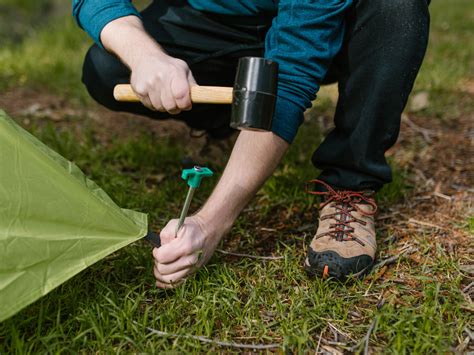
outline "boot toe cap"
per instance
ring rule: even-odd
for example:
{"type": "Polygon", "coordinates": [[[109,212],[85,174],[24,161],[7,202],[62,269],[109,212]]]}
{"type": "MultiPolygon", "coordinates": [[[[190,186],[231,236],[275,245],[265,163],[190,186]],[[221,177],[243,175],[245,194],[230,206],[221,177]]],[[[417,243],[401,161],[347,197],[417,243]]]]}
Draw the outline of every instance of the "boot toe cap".
{"type": "Polygon", "coordinates": [[[345,280],[349,275],[358,276],[362,276],[368,273],[372,269],[374,259],[370,256],[365,254],[347,258],[341,256],[337,253],[329,250],[325,251],[317,252],[310,248],[308,248],[308,254],[305,263],[305,269],[310,275],[324,277],[329,277],[340,280],[345,280]]]}

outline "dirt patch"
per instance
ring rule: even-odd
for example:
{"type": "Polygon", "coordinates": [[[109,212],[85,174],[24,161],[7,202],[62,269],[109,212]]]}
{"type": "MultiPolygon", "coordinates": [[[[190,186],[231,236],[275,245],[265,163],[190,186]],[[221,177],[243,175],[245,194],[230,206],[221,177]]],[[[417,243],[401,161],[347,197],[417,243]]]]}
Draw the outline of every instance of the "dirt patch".
{"type": "Polygon", "coordinates": [[[87,130],[93,133],[95,141],[102,145],[107,145],[116,140],[128,140],[146,135],[151,135],[153,139],[159,141],[165,139],[183,147],[188,157],[182,156],[184,165],[189,159],[189,164],[211,161],[220,165],[224,164],[230,152],[235,136],[227,140],[217,141],[209,141],[205,133],[192,131],[182,122],[173,119],[163,120],[153,120],[146,117],[125,113],[114,112],[92,102],[84,106],[71,104],[69,100],[48,93],[26,88],[15,88],[0,94],[0,109],[4,110],[21,125],[28,129],[33,125],[40,126],[53,122],[56,130],[70,132],[79,139],[87,130]]]}
{"type": "MultiPolygon", "coordinates": [[[[403,202],[389,208],[379,219],[379,230],[389,232],[385,242],[395,243],[396,249],[389,254],[395,255],[408,245],[415,251],[408,257],[413,263],[423,265],[436,265],[441,246],[444,253],[458,262],[463,276],[461,291],[466,300],[466,307],[473,307],[474,289],[472,279],[473,236],[469,229],[468,220],[474,216],[474,139],[473,130],[474,114],[468,114],[448,122],[427,117],[403,116],[400,138],[396,145],[388,152],[390,156],[409,172],[409,183],[414,189],[403,202]],[[432,247],[422,253],[420,249],[425,241],[432,247]]],[[[446,275],[438,274],[433,276],[441,282],[446,275]]],[[[392,274],[388,273],[381,278],[390,279],[392,274]]],[[[409,279],[400,282],[409,283],[409,279]]]]}
{"type": "Polygon", "coordinates": [[[184,142],[189,135],[189,130],[184,123],[173,120],[158,121],[132,114],[114,112],[94,103],[89,104],[85,107],[73,105],[66,99],[47,93],[25,88],[16,88],[7,91],[0,96],[0,107],[21,123],[28,126],[33,120],[38,123],[52,121],[57,123],[59,127],[69,127],[90,125],[102,143],[106,143],[112,139],[117,139],[134,137],[148,131],[157,137],[169,137],[176,139],[183,137],[184,142]]]}
{"type": "Polygon", "coordinates": [[[397,143],[387,154],[396,160],[398,164],[414,172],[418,178],[416,181],[418,189],[422,187],[435,193],[454,194],[464,191],[470,191],[474,185],[474,114],[468,114],[448,122],[427,117],[411,117],[407,115],[403,115],[400,137],[397,143]]]}
{"type": "Polygon", "coordinates": [[[466,79],[461,85],[461,87],[462,91],[473,96],[474,96],[474,79],[466,79]]]}

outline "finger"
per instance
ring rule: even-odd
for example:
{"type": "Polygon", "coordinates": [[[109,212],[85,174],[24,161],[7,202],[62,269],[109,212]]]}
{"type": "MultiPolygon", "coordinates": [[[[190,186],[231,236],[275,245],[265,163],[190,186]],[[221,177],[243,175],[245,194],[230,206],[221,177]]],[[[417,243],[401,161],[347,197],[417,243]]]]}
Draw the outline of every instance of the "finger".
{"type": "Polygon", "coordinates": [[[155,263],[163,263],[168,264],[177,261],[181,256],[184,256],[177,253],[173,253],[172,255],[169,255],[169,250],[173,251],[177,249],[179,244],[177,240],[173,240],[175,241],[167,245],[171,244],[171,248],[166,248],[164,252],[163,251],[164,245],[162,245],[158,248],[153,248],[152,254],[154,259],[155,263]]]}
{"type": "Polygon", "coordinates": [[[161,275],[169,275],[175,273],[184,269],[193,269],[196,265],[198,261],[198,252],[191,255],[187,255],[183,256],[176,261],[168,264],[157,263],[155,264],[158,270],[161,275]]]}
{"type": "Polygon", "coordinates": [[[176,261],[183,256],[188,254],[183,253],[181,243],[179,239],[174,239],[166,244],[162,245],[158,248],[153,248],[153,256],[156,263],[161,263],[168,264],[176,261]]]}
{"type": "Polygon", "coordinates": [[[175,78],[171,81],[171,92],[176,102],[177,106],[180,110],[189,110],[192,106],[190,94],[190,87],[186,76],[184,74],[179,77],[175,78]]]}
{"type": "Polygon", "coordinates": [[[197,83],[191,71],[189,71],[187,77],[188,84],[189,90],[189,95],[190,105],[186,108],[182,110],[188,111],[192,109],[191,89],[191,87],[197,85],[197,83]]]}
{"type": "Polygon", "coordinates": [[[175,262],[184,256],[192,254],[192,250],[189,245],[184,245],[180,240],[176,239],[175,240],[157,249],[157,250],[154,254],[154,258],[156,262],[163,264],[169,264],[175,262]]]}
{"type": "Polygon", "coordinates": [[[156,111],[156,109],[153,105],[148,95],[137,95],[140,100],[144,106],[153,111],[156,111]]]}
{"type": "Polygon", "coordinates": [[[180,111],[174,98],[171,91],[171,84],[170,82],[168,87],[167,90],[161,90],[161,98],[162,104],[164,108],[168,113],[172,114],[176,114],[180,112],[180,111]]]}
{"type": "Polygon", "coordinates": [[[155,259],[160,263],[164,264],[168,264],[173,262],[186,255],[192,255],[197,251],[201,249],[200,243],[194,239],[190,238],[183,238],[178,237],[173,241],[167,244],[160,247],[156,252],[155,259]]]}
{"type": "Polygon", "coordinates": [[[156,111],[155,107],[153,105],[151,100],[149,96],[149,91],[147,88],[147,86],[142,83],[135,83],[135,82],[132,75],[131,81],[131,85],[133,90],[137,96],[144,106],[151,110],[156,111]]]}
{"type": "Polygon", "coordinates": [[[166,111],[163,106],[161,98],[161,94],[158,90],[158,93],[155,89],[154,91],[150,92],[148,96],[149,96],[151,102],[156,111],[162,112],[166,112],[166,111]]]}
{"type": "Polygon", "coordinates": [[[154,275],[157,282],[156,283],[158,287],[168,288],[172,288],[177,286],[183,282],[185,281],[185,277],[193,272],[192,271],[191,269],[185,269],[170,275],[161,275],[155,266],[154,271],[154,275]]]}
{"type": "Polygon", "coordinates": [[[161,231],[160,233],[161,245],[167,244],[168,243],[176,239],[176,228],[178,223],[178,219],[171,219],[167,224],[161,231]]]}
{"type": "Polygon", "coordinates": [[[159,273],[158,269],[155,267],[154,269],[154,273],[155,279],[159,282],[166,284],[175,284],[183,280],[187,275],[191,274],[193,270],[189,268],[178,271],[175,273],[167,275],[163,275],[159,273]]]}
{"type": "Polygon", "coordinates": [[[178,287],[183,283],[184,283],[185,279],[180,282],[175,283],[171,284],[166,283],[158,281],[156,281],[156,285],[158,288],[165,289],[174,289],[178,287]]]}
{"type": "Polygon", "coordinates": [[[186,278],[183,278],[179,281],[174,282],[170,283],[166,281],[161,280],[162,276],[154,270],[154,274],[156,281],[156,286],[160,288],[166,289],[170,289],[175,288],[180,285],[186,281],[186,278]]]}

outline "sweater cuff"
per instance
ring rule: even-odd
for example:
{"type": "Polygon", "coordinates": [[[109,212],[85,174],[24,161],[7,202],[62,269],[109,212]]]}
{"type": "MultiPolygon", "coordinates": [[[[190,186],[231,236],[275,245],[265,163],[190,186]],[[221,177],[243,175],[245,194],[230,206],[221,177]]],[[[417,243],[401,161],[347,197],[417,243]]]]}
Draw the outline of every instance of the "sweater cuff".
{"type": "Polygon", "coordinates": [[[274,116],[273,117],[272,128],[272,132],[280,137],[290,144],[292,143],[297,133],[299,127],[302,123],[304,118],[303,112],[299,106],[295,104],[291,101],[281,97],[282,96],[278,96],[277,98],[274,116]]]}
{"type": "Polygon", "coordinates": [[[102,44],[100,39],[100,35],[104,27],[110,22],[119,18],[132,15],[139,17],[141,17],[140,14],[130,2],[125,2],[120,4],[116,4],[104,5],[99,8],[101,9],[95,9],[95,11],[89,15],[87,23],[90,26],[83,26],[81,25],[97,44],[102,47],[102,44]]]}

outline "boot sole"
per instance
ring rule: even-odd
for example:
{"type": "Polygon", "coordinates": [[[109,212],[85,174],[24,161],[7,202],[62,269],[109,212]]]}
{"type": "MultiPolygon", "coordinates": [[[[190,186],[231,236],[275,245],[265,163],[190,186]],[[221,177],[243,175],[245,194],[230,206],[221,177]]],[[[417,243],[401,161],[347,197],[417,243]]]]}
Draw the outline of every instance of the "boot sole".
{"type": "Polygon", "coordinates": [[[309,247],[307,259],[305,259],[304,268],[309,275],[315,277],[320,277],[324,279],[331,278],[343,281],[349,278],[362,278],[368,274],[372,269],[374,261],[369,255],[362,255],[350,258],[344,258],[335,252],[331,251],[319,252],[315,252],[309,247]],[[309,262],[311,258],[313,262],[309,262]]]}

